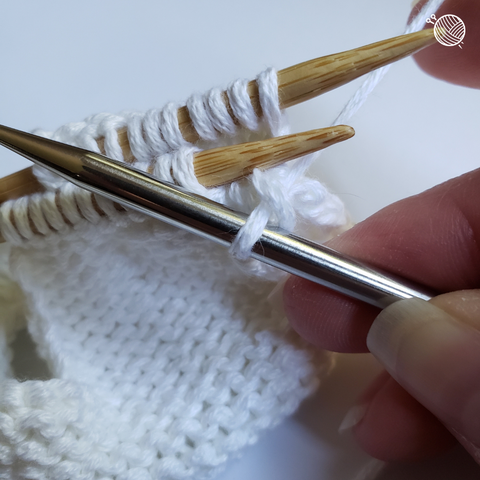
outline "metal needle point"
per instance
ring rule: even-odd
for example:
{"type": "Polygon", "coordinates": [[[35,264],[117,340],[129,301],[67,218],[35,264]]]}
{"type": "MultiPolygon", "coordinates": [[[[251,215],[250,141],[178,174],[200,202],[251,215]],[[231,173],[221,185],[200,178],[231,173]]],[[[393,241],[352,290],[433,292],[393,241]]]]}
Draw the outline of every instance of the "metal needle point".
{"type": "MultiPolygon", "coordinates": [[[[210,200],[188,192],[180,187],[158,180],[151,176],[101,155],[6,127],[0,126],[0,144],[14,151],[36,163],[62,176],[81,187],[157,218],[165,222],[207,238],[228,248],[248,217],[210,200]]],[[[401,299],[416,297],[428,300],[432,295],[423,289],[392,278],[336,251],[273,227],[267,227],[252,249],[251,256],[260,261],[381,308],[401,299]]]]}

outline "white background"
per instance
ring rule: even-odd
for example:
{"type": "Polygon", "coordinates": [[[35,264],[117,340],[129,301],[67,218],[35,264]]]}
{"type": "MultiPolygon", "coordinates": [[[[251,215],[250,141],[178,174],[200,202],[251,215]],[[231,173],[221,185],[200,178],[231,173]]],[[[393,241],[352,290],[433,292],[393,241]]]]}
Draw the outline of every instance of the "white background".
{"type": "MultiPolygon", "coordinates": [[[[334,0],[292,0],[262,1],[195,0],[159,1],[85,0],[79,2],[29,0],[4,3],[0,8],[0,123],[28,131],[38,127],[51,131],[67,122],[78,121],[93,113],[143,110],[186,99],[193,91],[203,91],[213,86],[226,86],[231,80],[241,77],[251,79],[268,65],[280,69],[316,57],[349,49],[401,34],[410,9],[409,0],[334,0]]],[[[480,92],[447,84],[422,74],[410,58],[395,65],[361,110],[349,121],[358,134],[350,141],[326,150],[313,170],[344,200],[355,221],[361,220],[391,202],[420,191],[478,166],[480,147],[479,120],[480,92]]],[[[261,438],[260,442],[246,450],[240,460],[230,462],[218,480],[257,479],[341,480],[350,479],[369,458],[356,448],[348,435],[339,436],[336,428],[366,382],[379,369],[369,356],[341,356],[339,366],[318,394],[301,408],[297,415],[261,438]]],[[[440,459],[413,466],[391,466],[380,478],[387,480],[431,478],[439,479],[478,478],[479,469],[460,451],[440,459]]],[[[288,110],[294,132],[328,126],[360,83],[356,82],[288,110]]],[[[0,154],[0,177],[30,165],[26,160],[2,150],[0,154]]],[[[468,31],[463,46],[468,48],[468,31]]]]}

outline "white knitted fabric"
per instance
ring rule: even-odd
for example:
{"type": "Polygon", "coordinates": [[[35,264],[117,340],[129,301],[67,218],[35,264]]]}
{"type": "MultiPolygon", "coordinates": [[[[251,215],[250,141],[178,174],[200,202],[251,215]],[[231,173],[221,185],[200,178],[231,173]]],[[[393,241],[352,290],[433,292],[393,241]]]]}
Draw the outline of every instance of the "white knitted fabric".
{"type": "MultiPolygon", "coordinates": [[[[0,479],[105,480],[201,479],[215,474],[226,460],[297,408],[299,402],[315,389],[329,365],[328,356],[303,344],[266,300],[281,273],[245,258],[268,221],[301,234],[314,230],[322,241],[347,222],[342,203],[319,183],[304,176],[311,156],[265,172],[256,171],[248,178],[224,187],[205,189],[194,177],[192,156],[199,149],[287,133],[285,121],[279,110],[275,72],[269,69],[257,78],[264,121],[256,118],[246,91],[246,81],[236,81],[227,91],[236,122],[228,114],[219,89],[191,97],[186,103],[201,140],[195,147],[185,141],[179,131],[174,104],[142,114],[98,115],[42,135],[98,152],[96,138],[104,137],[106,155],[122,161],[116,130],[126,125],[137,168],[154,167],[154,174],[241,211],[252,213],[230,252],[217,245],[131,211],[120,210],[112,202],[90,194],[39,168],[34,171],[48,192],[4,203],[0,209],[0,230],[11,246],[8,269],[22,291],[0,273],[0,479]],[[22,325],[22,304],[29,331],[50,371],[51,380],[13,380],[9,345],[22,325]]],[[[335,123],[344,122],[357,110],[387,70],[369,76],[335,123]]],[[[443,0],[430,0],[419,17],[436,10],[443,0]]],[[[420,29],[421,18],[410,29],[420,29]]]]}
{"type": "Polygon", "coordinates": [[[0,478],[73,480],[108,479],[125,480],[203,478],[216,472],[227,459],[296,409],[300,401],[313,391],[329,365],[328,356],[307,347],[287,326],[286,322],[266,300],[280,273],[245,258],[267,221],[301,232],[312,226],[324,238],[346,221],[343,205],[318,182],[303,176],[302,161],[255,174],[231,185],[209,189],[202,187],[193,175],[192,153],[201,148],[286,133],[285,121],[278,107],[276,72],[267,69],[258,79],[264,122],[256,117],[246,92],[246,81],[236,82],[227,90],[238,125],[229,117],[218,89],[186,101],[201,142],[193,147],[180,136],[174,104],[145,114],[100,115],[43,135],[98,151],[95,139],[104,136],[107,156],[123,159],[115,130],[127,125],[131,147],[141,169],[154,165],[154,174],[251,215],[231,251],[132,211],[119,211],[112,202],[90,194],[42,170],[35,171],[49,191],[3,204],[0,211],[0,230],[11,245],[10,270],[26,298],[27,327],[41,357],[47,362],[52,379],[19,381],[11,378],[8,346],[20,326],[13,321],[18,315],[17,302],[2,312],[0,339],[2,346],[0,398],[0,478]]]}

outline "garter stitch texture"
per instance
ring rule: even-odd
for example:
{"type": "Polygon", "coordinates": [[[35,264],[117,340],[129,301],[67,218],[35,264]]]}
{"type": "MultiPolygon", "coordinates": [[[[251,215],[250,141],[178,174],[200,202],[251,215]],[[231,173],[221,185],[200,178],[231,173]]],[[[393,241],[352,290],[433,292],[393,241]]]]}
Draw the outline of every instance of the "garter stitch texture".
{"type": "Polygon", "coordinates": [[[106,480],[199,479],[215,474],[225,461],[296,409],[302,399],[314,391],[330,364],[327,356],[304,345],[266,300],[280,274],[245,257],[267,221],[303,233],[311,226],[325,238],[346,221],[343,205],[318,182],[303,175],[308,158],[264,172],[255,171],[251,177],[227,186],[205,189],[193,175],[192,154],[200,148],[287,133],[285,120],[278,107],[276,72],[268,69],[257,78],[264,119],[257,118],[248,98],[245,81],[236,81],[227,90],[238,125],[229,116],[218,89],[192,96],[186,103],[202,141],[192,146],[181,137],[176,118],[177,104],[142,114],[98,115],[42,135],[97,151],[96,137],[104,136],[107,156],[123,160],[115,131],[126,125],[137,169],[154,165],[154,174],[251,215],[231,251],[132,211],[119,211],[111,201],[94,196],[38,168],[36,173],[48,191],[5,203],[0,210],[0,228],[11,246],[9,270],[25,295],[27,326],[41,357],[47,362],[52,379],[19,381],[12,379],[8,346],[19,327],[18,289],[10,284],[0,325],[2,346],[0,398],[0,479],[106,480]]]}

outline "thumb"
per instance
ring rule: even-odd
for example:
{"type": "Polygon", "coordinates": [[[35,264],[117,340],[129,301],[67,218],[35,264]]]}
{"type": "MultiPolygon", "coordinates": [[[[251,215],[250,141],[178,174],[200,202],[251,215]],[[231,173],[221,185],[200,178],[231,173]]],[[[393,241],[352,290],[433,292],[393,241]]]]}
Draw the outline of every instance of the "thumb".
{"type": "Polygon", "coordinates": [[[414,299],[405,300],[394,303],[381,312],[374,322],[368,335],[367,344],[370,350],[383,364],[392,376],[413,396],[436,416],[440,419],[470,454],[480,463],[480,290],[470,290],[450,293],[437,297],[430,302],[414,299]]]}

